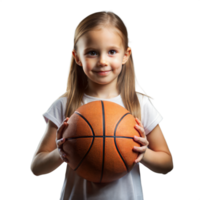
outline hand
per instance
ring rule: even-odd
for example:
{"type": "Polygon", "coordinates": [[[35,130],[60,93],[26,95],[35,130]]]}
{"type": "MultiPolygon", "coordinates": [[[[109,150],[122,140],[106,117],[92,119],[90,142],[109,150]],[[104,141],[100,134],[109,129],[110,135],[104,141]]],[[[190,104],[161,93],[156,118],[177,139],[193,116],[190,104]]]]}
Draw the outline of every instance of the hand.
{"type": "Polygon", "coordinates": [[[66,141],[66,138],[62,138],[62,132],[65,127],[66,129],[68,125],[67,122],[69,120],[68,116],[62,123],[61,125],[57,130],[56,139],[56,143],[60,156],[61,160],[66,161],[64,162],[69,162],[67,158],[67,154],[63,151],[61,147],[64,142],[66,141]]]}
{"type": "Polygon", "coordinates": [[[137,147],[135,146],[133,147],[133,151],[139,152],[140,153],[138,157],[135,161],[135,163],[137,163],[141,161],[146,151],[147,147],[149,144],[148,140],[147,139],[145,134],[143,125],[142,124],[139,119],[135,118],[136,123],[137,123],[134,127],[139,133],[141,137],[134,136],[134,140],[142,145],[141,147],[137,147]]]}

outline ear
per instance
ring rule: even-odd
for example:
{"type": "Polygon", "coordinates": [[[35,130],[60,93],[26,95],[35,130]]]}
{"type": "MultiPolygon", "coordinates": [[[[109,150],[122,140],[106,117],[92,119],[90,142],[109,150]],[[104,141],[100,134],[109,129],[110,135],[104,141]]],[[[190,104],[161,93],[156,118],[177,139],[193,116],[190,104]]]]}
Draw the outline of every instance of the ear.
{"type": "Polygon", "coordinates": [[[80,60],[76,51],[74,49],[72,52],[73,58],[74,56],[75,62],[78,64],[76,65],[82,66],[82,64],[80,60]]]}
{"type": "Polygon", "coordinates": [[[129,46],[125,52],[123,59],[122,64],[125,64],[129,58],[131,54],[131,49],[129,46]]]}

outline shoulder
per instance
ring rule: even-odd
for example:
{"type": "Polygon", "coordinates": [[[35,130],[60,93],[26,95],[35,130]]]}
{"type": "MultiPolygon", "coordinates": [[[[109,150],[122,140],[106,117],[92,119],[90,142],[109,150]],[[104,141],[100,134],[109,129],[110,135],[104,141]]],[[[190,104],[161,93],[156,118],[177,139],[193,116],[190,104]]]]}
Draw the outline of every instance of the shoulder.
{"type": "Polygon", "coordinates": [[[144,105],[149,102],[149,97],[140,93],[136,92],[138,99],[141,107],[142,109],[144,105]]]}
{"type": "Polygon", "coordinates": [[[152,98],[147,96],[147,95],[140,93],[136,93],[140,104],[141,110],[150,109],[152,109],[156,110],[156,109],[152,102],[152,98]]]}
{"type": "Polygon", "coordinates": [[[153,99],[152,98],[145,95],[140,94],[139,101],[140,101],[141,111],[144,113],[151,112],[155,113],[159,113],[154,104],[155,103],[153,99]]]}
{"type": "Polygon", "coordinates": [[[59,98],[53,102],[49,109],[54,109],[52,108],[56,109],[54,108],[59,109],[63,109],[66,105],[67,101],[67,97],[61,97],[59,98]]]}
{"type": "Polygon", "coordinates": [[[157,124],[161,124],[165,119],[165,118],[161,111],[157,108],[156,104],[154,104],[153,100],[149,97],[145,95],[140,94],[139,96],[138,94],[140,100],[141,110],[141,115],[142,123],[144,127],[145,133],[146,135],[150,133],[156,126],[157,124]]]}
{"type": "Polygon", "coordinates": [[[44,118],[46,122],[47,124],[48,120],[50,120],[59,127],[62,122],[63,121],[65,117],[66,105],[67,101],[67,97],[61,97],[59,98],[53,102],[46,112],[43,115],[44,118]]]}

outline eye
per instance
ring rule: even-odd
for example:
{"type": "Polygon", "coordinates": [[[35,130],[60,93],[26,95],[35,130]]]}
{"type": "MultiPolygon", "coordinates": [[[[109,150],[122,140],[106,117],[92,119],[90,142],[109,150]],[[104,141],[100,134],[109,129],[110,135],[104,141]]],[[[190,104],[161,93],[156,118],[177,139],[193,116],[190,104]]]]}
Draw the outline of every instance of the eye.
{"type": "Polygon", "coordinates": [[[116,51],[114,50],[110,50],[110,52],[113,51],[116,53],[116,51]]]}
{"type": "MultiPolygon", "coordinates": [[[[93,52],[97,53],[94,51],[90,51],[86,54],[92,55],[89,53],[93,52]]],[[[92,56],[94,56],[93,53],[92,56]]]]}
{"type": "MultiPolygon", "coordinates": [[[[86,54],[93,56],[95,55],[93,53],[97,54],[96,53],[96,51],[90,51],[86,54]],[[91,52],[92,54],[90,54],[91,52]]],[[[115,50],[111,50],[108,52],[115,52],[116,54],[116,51],[115,50]]],[[[113,55],[114,55],[114,53],[110,53],[113,55]]]]}

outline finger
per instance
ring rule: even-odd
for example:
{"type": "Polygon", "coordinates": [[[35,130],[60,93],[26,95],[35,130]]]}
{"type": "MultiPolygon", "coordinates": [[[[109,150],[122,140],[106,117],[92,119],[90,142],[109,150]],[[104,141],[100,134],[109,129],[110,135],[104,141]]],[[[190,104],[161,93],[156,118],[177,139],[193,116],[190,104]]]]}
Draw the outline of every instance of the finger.
{"type": "Polygon", "coordinates": [[[58,148],[59,152],[59,153],[63,158],[67,158],[67,154],[60,148],[58,148]]]}
{"type": "Polygon", "coordinates": [[[63,122],[57,131],[57,139],[60,139],[62,136],[63,129],[67,127],[69,125],[65,122],[63,122]]]}
{"type": "Polygon", "coordinates": [[[65,141],[65,138],[60,138],[62,139],[56,140],[56,143],[59,148],[65,141]]]}
{"type": "Polygon", "coordinates": [[[61,156],[60,155],[61,160],[67,163],[70,161],[68,159],[61,156]]]}
{"type": "Polygon", "coordinates": [[[68,162],[68,158],[62,154],[60,154],[61,161],[62,159],[63,161],[68,162]]]}
{"type": "Polygon", "coordinates": [[[58,127],[57,132],[61,132],[65,125],[67,125],[67,123],[63,121],[59,128],[58,127]]]}
{"type": "Polygon", "coordinates": [[[145,137],[145,135],[144,128],[136,124],[134,127],[139,133],[141,137],[145,137]]]}
{"type": "Polygon", "coordinates": [[[68,121],[69,119],[69,117],[68,117],[64,119],[61,125],[58,129],[58,130],[62,128],[62,125],[68,121]]]}
{"type": "Polygon", "coordinates": [[[134,146],[133,149],[133,151],[140,152],[140,153],[144,153],[146,150],[146,146],[138,147],[134,146]]]}
{"type": "Polygon", "coordinates": [[[137,163],[141,161],[143,157],[144,154],[142,152],[142,155],[141,153],[135,161],[135,163],[137,163]]]}
{"type": "Polygon", "coordinates": [[[56,138],[57,140],[62,138],[63,128],[64,130],[64,124],[62,124],[57,131],[56,136],[56,138]]]}
{"type": "Polygon", "coordinates": [[[143,127],[142,123],[141,122],[138,118],[135,118],[136,123],[140,126],[143,127]]]}
{"type": "Polygon", "coordinates": [[[59,148],[58,148],[60,156],[60,157],[63,161],[68,162],[67,154],[59,148]]]}
{"type": "Polygon", "coordinates": [[[146,140],[146,136],[145,138],[141,137],[134,136],[133,140],[134,138],[134,142],[135,141],[139,143],[143,146],[148,146],[149,143],[147,139],[146,140]]]}
{"type": "Polygon", "coordinates": [[[65,118],[63,122],[67,122],[69,119],[69,117],[65,118]]]}

